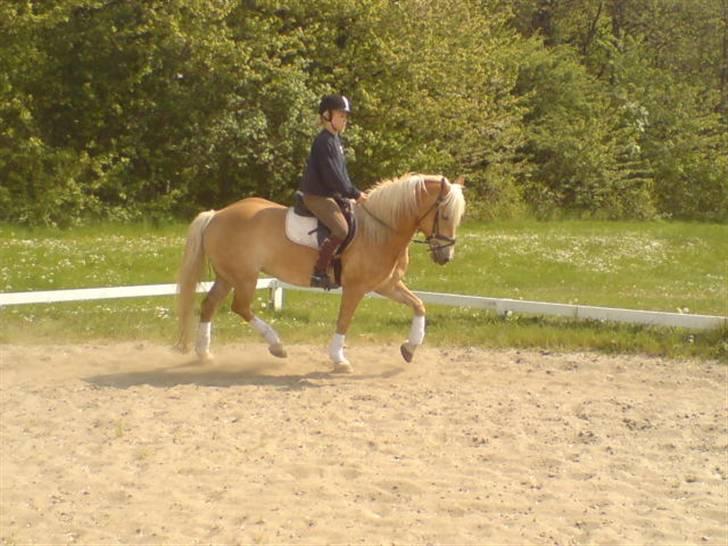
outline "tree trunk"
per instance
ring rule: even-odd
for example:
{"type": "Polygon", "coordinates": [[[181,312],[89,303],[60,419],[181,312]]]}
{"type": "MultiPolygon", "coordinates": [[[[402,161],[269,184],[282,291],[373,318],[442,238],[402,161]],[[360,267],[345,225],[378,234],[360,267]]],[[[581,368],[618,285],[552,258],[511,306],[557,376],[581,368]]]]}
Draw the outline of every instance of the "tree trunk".
{"type": "Polygon", "coordinates": [[[556,44],[556,37],[554,36],[553,21],[554,11],[556,6],[557,0],[539,0],[538,6],[533,16],[532,23],[532,27],[534,31],[540,31],[544,38],[544,42],[546,46],[551,46],[556,44]]]}
{"type": "Polygon", "coordinates": [[[722,24],[722,49],[720,73],[720,100],[719,109],[724,117],[728,117],[728,0],[722,0],[722,16],[721,20],[722,24]]]}

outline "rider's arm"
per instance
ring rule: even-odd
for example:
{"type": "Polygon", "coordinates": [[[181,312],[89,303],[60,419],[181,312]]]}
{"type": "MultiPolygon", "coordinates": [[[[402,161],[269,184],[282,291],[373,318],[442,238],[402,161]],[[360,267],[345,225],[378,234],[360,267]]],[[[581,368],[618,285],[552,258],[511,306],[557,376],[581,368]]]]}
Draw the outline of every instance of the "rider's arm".
{"type": "Polygon", "coordinates": [[[323,182],[333,193],[337,193],[345,197],[356,199],[360,197],[361,191],[353,185],[349,177],[343,155],[338,147],[337,140],[332,138],[326,141],[319,157],[319,172],[323,182]]]}

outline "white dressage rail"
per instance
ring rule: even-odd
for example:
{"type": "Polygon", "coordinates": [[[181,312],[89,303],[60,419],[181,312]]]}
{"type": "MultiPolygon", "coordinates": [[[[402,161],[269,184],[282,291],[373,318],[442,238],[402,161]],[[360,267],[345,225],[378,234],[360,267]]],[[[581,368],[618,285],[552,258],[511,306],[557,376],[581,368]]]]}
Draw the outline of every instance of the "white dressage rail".
{"type": "MultiPolygon", "coordinates": [[[[425,303],[491,310],[502,316],[511,313],[525,313],[539,315],[551,315],[584,320],[592,320],[673,327],[700,330],[728,328],[728,317],[720,316],[673,313],[554,303],[431,292],[417,291],[413,292],[425,303]]],[[[159,284],[153,285],[9,293],[0,293],[0,307],[14,305],[47,303],[171,295],[176,293],[176,284],[159,284]]],[[[283,289],[317,292],[322,293],[320,289],[300,287],[284,283],[276,279],[264,278],[258,280],[257,289],[269,289],[271,306],[278,311],[283,307],[283,289]]],[[[211,281],[198,284],[197,292],[206,292],[212,286],[211,281]]],[[[373,293],[369,296],[382,297],[373,293]]],[[[330,293],[340,293],[339,289],[330,293]]]]}

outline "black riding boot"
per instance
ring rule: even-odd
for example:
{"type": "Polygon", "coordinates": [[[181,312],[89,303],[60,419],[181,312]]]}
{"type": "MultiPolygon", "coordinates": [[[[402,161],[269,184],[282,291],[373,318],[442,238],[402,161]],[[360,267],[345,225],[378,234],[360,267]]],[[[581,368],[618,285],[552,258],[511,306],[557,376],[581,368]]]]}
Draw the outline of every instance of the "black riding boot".
{"type": "Polygon", "coordinates": [[[334,289],[339,287],[335,282],[331,281],[327,273],[329,267],[333,258],[334,253],[342,242],[340,239],[331,236],[324,240],[319,250],[318,258],[314,268],[314,271],[311,277],[311,286],[316,287],[323,288],[327,290],[334,289]]]}

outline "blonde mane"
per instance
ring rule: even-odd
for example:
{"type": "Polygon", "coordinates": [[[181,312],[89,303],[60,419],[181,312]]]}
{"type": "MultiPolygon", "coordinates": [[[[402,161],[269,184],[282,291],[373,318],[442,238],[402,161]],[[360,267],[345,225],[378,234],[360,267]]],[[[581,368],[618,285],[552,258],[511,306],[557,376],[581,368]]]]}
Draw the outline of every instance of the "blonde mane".
{"type": "Polygon", "coordinates": [[[450,191],[443,201],[441,205],[444,215],[450,218],[454,226],[459,226],[465,211],[465,202],[462,185],[455,183],[450,186],[450,191]]]}
{"type": "MultiPolygon", "coordinates": [[[[357,207],[357,218],[361,235],[379,245],[384,242],[390,237],[400,217],[414,215],[418,209],[419,203],[419,195],[426,190],[424,178],[420,175],[409,173],[400,177],[379,182],[369,193],[369,197],[364,206],[367,210],[363,210],[361,205],[357,207]]],[[[443,213],[458,225],[464,212],[465,204],[461,186],[452,183],[451,190],[442,203],[443,213]]]]}
{"type": "Polygon", "coordinates": [[[363,210],[361,205],[357,207],[357,218],[361,235],[377,244],[385,242],[391,235],[399,219],[404,215],[412,215],[417,210],[418,202],[417,196],[420,190],[424,190],[424,179],[420,176],[407,174],[397,178],[381,181],[369,191],[368,201],[362,206],[367,210],[363,210]]]}

